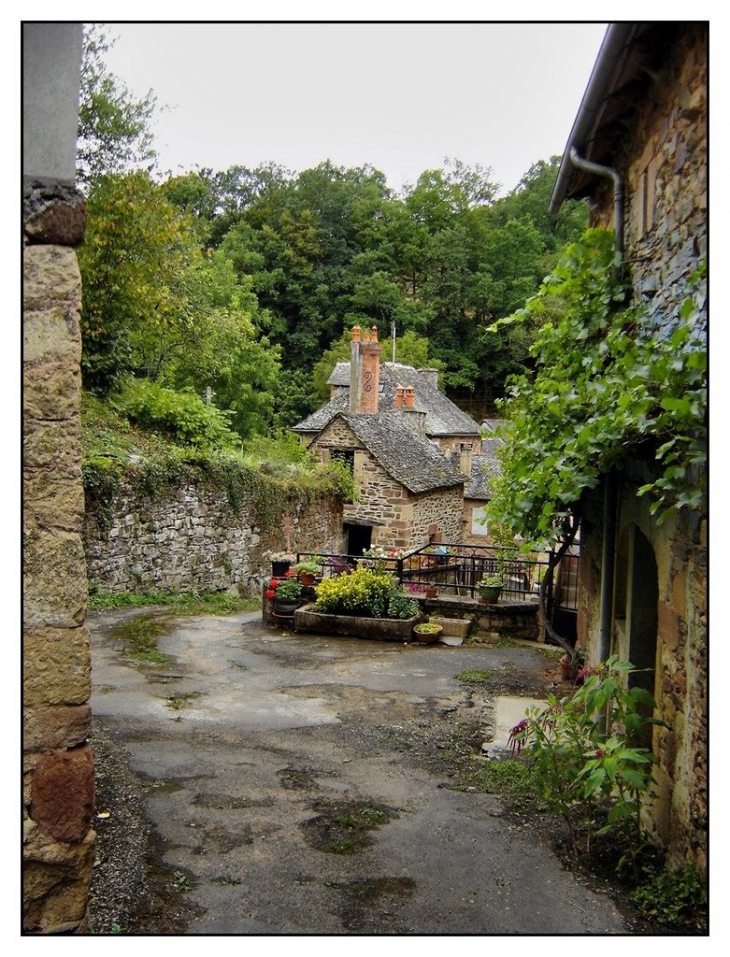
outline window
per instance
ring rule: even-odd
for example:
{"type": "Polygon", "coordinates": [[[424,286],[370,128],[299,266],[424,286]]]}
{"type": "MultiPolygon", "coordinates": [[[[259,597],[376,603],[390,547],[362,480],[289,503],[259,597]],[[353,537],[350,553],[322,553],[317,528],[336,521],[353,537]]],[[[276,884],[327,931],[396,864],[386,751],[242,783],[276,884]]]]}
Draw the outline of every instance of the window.
{"type": "Polygon", "coordinates": [[[489,532],[486,522],[486,507],[474,507],[472,510],[472,525],[471,534],[475,536],[488,536],[489,532]]]}

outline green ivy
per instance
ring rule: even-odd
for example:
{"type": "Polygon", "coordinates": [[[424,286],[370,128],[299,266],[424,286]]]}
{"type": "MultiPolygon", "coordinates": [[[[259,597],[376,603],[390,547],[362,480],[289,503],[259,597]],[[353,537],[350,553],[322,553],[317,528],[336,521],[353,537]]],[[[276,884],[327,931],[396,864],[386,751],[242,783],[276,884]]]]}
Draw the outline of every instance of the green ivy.
{"type": "Polygon", "coordinates": [[[82,478],[85,496],[85,510],[94,514],[100,531],[104,534],[108,534],[113,522],[115,501],[122,481],[122,470],[120,464],[111,457],[103,456],[93,456],[82,463],[82,478]]]}
{"type": "Polygon", "coordinates": [[[676,317],[668,317],[664,326],[655,329],[644,308],[626,304],[629,286],[621,270],[611,230],[592,229],[566,250],[556,268],[525,307],[493,327],[527,320],[540,326],[531,350],[532,370],[511,379],[507,398],[499,405],[507,420],[501,457],[502,475],[493,482],[494,495],[488,510],[490,523],[502,524],[534,543],[559,541],[577,511],[584,490],[592,488],[628,455],[646,451],[658,464],[657,477],[639,490],[652,498],[651,510],[662,520],[682,508],[698,509],[703,499],[707,438],[707,388],[705,291],[706,274],[703,262],[692,277],[687,298],[676,317]]]}

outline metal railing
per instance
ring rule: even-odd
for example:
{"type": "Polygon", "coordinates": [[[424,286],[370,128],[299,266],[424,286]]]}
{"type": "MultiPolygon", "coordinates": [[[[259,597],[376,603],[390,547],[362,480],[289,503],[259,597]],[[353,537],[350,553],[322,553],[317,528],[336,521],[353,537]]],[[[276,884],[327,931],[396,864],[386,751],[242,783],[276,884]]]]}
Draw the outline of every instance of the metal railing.
{"type": "MultiPolygon", "coordinates": [[[[474,597],[481,578],[493,575],[499,576],[503,583],[503,596],[508,599],[519,600],[538,593],[550,561],[543,553],[536,553],[534,558],[518,554],[510,547],[490,546],[467,546],[459,544],[426,545],[408,553],[382,551],[382,554],[349,555],[314,553],[298,553],[297,560],[317,561],[323,577],[329,577],[359,566],[377,567],[390,571],[404,587],[415,593],[424,592],[429,587],[436,587],[438,594],[474,597]]],[[[559,567],[548,595],[548,609],[552,608],[553,600],[565,609],[577,608],[577,576],[564,574],[559,567]]],[[[576,556],[570,556],[571,561],[577,561],[576,556]]]]}

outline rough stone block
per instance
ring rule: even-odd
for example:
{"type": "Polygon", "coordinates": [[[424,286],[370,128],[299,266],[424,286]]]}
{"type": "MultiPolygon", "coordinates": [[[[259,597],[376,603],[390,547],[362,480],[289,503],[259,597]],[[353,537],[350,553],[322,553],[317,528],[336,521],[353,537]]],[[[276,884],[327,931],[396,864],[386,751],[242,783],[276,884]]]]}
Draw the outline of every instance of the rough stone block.
{"type": "Polygon", "coordinates": [[[86,626],[68,629],[48,628],[27,631],[24,635],[23,646],[23,699],[25,707],[32,708],[60,705],[84,705],[90,696],[90,670],[89,634],[86,626]]]}
{"type": "Polygon", "coordinates": [[[69,933],[83,925],[86,919],[88,890],[94,864],[95,832],[90,831],[81,843],[72,845],[56,843],[25,848],[23,871],[23,930],[27,933],[69,933]]]}
{"type": "Polygon", "coordinates": [[[37,628],[47,625],[62,628],[71,628],[83,622],[86,613],[88,594],[83,544],[80,535],[66,532],[50,532],[40,529],[26,536],[24,544],[24,627],[37,628]]]}
{"type": "Polygon", "coordinates": [[[25,233],[31,243],[77,247],[83,242],[86,221],[86,206],[84,201],[80,197],[70,200],[56,199],[28,218],[25,224],[25,233]]]}
{"type": "Polygon", "coordinates": [[[58,422],[40,422],[29,419],[24,424],[23,462],[26,467],[68,472],[72,470],[79,471],[81,462],[81,426],[78,418],[58,422]]]}
{"type": "Polygon", "coordinates": [[[70,367],[65,363],[42,363],[25,370],[23,386],[23,410],[26,417],[42,420],[66,420],[79,413],[81,379],[78,367],[70,367]]]}
{"type": "Polygon", "coordinates": [[[32,775],[30,816],[39,829],[57,840],[70,843],[82,841],[89,832],[94,808],[94,780],[91,748],[86,744],[64,753],[45,755],[39,760],[32,775]]]}
{"type": "Polygon", "coordinates": [[[25,311],[23,327],[24,366],[42,362],[61,360],[76,366],[81,362],[81,339],[79,323],[79,314],[77,310],[56,306],[42,311],[25,311]]]}
{"type": "Polygon", "coordinates": [[[80,302],[81,294],[81,278],[75,251],[68,247],[52,245],[33,245],[26,248],[24,254],[24,281],[23,292],[25,309],[33,309],[39,306],[44,307],[51,302],[80,302]]]}
{"type": "Polygon", "coordinates": [[[76,706],[62,706],[24,709],[23,724],[23,748],[26,752],[31,751],[73,748],[87,740],[91,731],[91,709],[87,704],[76,706]]]}
{"type": "Polygon", "coordinates": [[[32,516],[36,523],[44,527],[55,528],[63,531],[80,533],[83,525],[84,507],[84,494],[80,471],[72,476],[67,476],[46,470],[34,470],[24,472],[23,484],[26,513],[32,516]]]}

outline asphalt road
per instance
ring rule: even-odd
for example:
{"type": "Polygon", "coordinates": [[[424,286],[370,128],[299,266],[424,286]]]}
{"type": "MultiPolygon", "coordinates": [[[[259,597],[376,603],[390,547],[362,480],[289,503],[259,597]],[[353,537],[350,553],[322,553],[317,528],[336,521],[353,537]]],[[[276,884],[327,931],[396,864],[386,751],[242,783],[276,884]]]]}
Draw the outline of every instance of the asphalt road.
{"type": "Polygon", "coordinates": [[[454,761],[479,761],[479,742],[495,736],[495,689],[514,695],[541,696],[548,680],[545,652],[532,647],[420,646],[281,633],[265,629],[259,615],[167,619],[157,647],[169,658],[165,665],[142,666],[127,655],[129,644],[118,625],[132,613],[108,612],[91,616],[93,685],[92,706],[96,721],[109,733],[117,755],[142,784],[143,813],[155,837],[161,864],[176,876],[189,910],[184,933],[198,935],[340,934],[455,935],[626,934],[629,930],[611,899],[577,882],[531,828],[512,824],[497,796],[454,788],[454,761]],[[472,669],[488,669],[494,679],[486,685],[468,684],[454,676],[472,669]]]}

